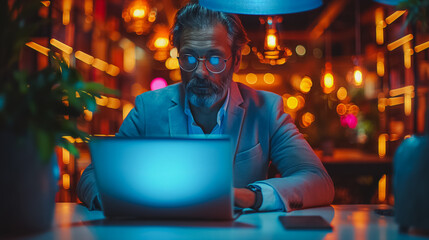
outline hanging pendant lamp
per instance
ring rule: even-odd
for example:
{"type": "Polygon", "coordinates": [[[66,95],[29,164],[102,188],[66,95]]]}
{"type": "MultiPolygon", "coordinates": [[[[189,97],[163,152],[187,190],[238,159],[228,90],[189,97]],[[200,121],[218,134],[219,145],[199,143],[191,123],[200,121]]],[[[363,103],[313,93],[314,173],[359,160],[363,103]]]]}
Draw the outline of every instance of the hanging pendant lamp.
{"type": "Polygon", "coordinates": [[[209,9],[219,11],[238,14],[259,15],[273,15],[294,13],[306,11],[314,9],[320,7],[322,4],[322,0],[199,0],[199,4],[209,9]]]}

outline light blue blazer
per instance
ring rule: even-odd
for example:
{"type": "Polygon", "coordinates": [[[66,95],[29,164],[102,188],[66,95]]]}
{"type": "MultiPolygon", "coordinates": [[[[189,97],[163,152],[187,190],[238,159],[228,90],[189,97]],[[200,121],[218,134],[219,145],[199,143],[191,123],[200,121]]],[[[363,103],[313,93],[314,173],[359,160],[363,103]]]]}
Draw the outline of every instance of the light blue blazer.
{"type": "MultiPolygon", "coordinates": [[[[293,123],[292,117],[284,112],[283,101],[279,95],[270,92],[254,90],[243,84],[232,82],[230,92],[230,101],[226,114],[224,133],[231,136],[235,149],[234,172],[234,187],[244,187],[252,183],[258,182],[267,184],[274,188],[280,197],[287,211],[315,206],[331,204],[334,196],[334,189],[332,181],[319,159],[293,123]],[[275,178],[267,179],[267,172],[270,161],[274,164],[281,174],[281,178],[275,178]]],[[[184,86],[180,83],[162,89],[143,93],[136,98],[135,107],[128,115],[121,126],[117,136],[182,136],[188,134],[187,117],[184,112],[184,86]]],[[[98,202],[98,192],[95,182],[94,171],[91,164],[83,173],[77,189],[78,197],[90,208],[97,208],[98,202]]]]}

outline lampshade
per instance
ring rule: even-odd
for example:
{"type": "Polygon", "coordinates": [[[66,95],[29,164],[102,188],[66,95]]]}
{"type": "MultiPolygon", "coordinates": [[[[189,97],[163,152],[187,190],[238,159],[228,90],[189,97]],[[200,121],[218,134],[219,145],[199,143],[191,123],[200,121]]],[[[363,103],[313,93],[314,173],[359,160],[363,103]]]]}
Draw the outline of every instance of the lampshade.
{"type": "Polygon", "coordinates": [[[400,2],[404,0],[375,0],[373,1],[388,5],[394,6],[398,5],[399,1],[400,2]]]}
{"type": "Polygon", "coordinates": [[[199,0],[199,4],[205,7],[213,10],[225,12],[238,14],[261,15],[273,15],[293,13],[301,12],[311,10],[320,7],[322,4],[322,0],[199,0]]]}

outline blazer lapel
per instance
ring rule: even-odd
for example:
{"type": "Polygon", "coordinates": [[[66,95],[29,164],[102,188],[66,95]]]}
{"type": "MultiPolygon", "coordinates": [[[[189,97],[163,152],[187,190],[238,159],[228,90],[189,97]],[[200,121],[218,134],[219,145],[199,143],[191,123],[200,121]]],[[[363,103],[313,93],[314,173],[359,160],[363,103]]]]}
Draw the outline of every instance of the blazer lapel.
{"type": "Polygon", "coordinates": [[[182,86],[179,86],[179,92],[173,96],[171,100],[173,104],[169,109],[168,111],[169,117],[169,122],[170,136],[180,136],[187,135],[188,133],[187,120],[186,116],[184,112],[184,94],[182,86]]]}
{"type": "Polygon", "coordinates": [[[234,160],[238,148],[238,144],[240,140],[241,132],[244,116],[246,111],[241,105],[243,101],[241,94],[236,83],[232,81],[231,86],[231,94],[230,103],[227,110],[227,122],[225,130],[225,134],[231,135],[232,140],[234,155],[234,160]]]}

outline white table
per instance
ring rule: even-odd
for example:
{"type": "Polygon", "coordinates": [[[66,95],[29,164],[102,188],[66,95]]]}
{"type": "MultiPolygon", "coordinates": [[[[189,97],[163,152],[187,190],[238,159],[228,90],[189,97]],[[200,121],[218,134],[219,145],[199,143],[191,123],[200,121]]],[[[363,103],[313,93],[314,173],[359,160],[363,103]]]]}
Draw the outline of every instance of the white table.
{"type": "Polygon", "coordinates": [[[406,239],[429,239],[427,238],[398,233],[398,226],[394,221],[393,217],[379,215],[374,213],[373,209],[387,209],[391,206],[383,205],[337,205],[293,211],[289,213],[281,212],[251,213],[242,215],[233,222],[174,221],[127,221],[113,222],[105,221],[101,211],[89,211],[83,206],[73,203],[56,203],[54,226],[50,231],[32,236],[25,239],[142,239],[181,239],[185,240],[196,239],[208,240],[213,239],[256,239],[260,240],[275,239],[296,239],[300,240],[309,239],[381,239],[385,240],[406,239]],[[302,215],[320,215],[333,226],[333,230],[285,230],[277,218],[285,215],[297,216],[302,215]]]}

